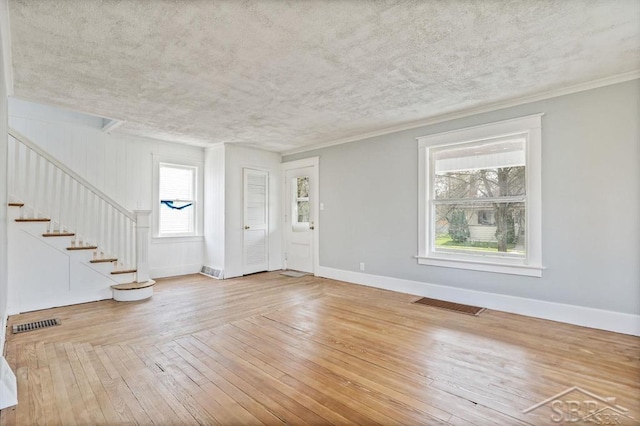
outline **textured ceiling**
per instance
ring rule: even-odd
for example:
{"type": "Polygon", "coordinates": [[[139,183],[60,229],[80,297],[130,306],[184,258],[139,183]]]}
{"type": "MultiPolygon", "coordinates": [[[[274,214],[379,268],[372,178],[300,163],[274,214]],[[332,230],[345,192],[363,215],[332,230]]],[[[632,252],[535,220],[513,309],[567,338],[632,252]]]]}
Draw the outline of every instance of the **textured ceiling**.
{"type": "Polygon", "coordinates": [[[640,0],[575,0],[327,1],[191,1],[9,0],[15,96],[127,121],[116,131],[194,144],[230,142],[282,151],[357,135],[450,112],[628,72],[640,69],[640,0]]]}

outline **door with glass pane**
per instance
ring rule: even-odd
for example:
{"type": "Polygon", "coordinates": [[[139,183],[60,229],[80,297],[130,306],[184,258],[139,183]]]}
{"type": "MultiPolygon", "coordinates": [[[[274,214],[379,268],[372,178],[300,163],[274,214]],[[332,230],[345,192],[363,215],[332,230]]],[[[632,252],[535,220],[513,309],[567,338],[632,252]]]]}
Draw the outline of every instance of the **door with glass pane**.
{"type": "Polygon", "coordinates": [[[244,212],[243,219],[244,223],[243,270],[244,275],[268,270],[268,172],[245,168],[243,177],[244,197],[244,212]]]}
{"type": "Polygon", "coordinates": [[[306,167],[285,171],[286,206],[285,217],[285,237],[286,241],[285,260],[287,269],[314,273],[313,251],[314,247],[313,243],[315,226],[312,207],[314,203],[312,187],[315,183],[313,179],[313,167],[306,167]]]}

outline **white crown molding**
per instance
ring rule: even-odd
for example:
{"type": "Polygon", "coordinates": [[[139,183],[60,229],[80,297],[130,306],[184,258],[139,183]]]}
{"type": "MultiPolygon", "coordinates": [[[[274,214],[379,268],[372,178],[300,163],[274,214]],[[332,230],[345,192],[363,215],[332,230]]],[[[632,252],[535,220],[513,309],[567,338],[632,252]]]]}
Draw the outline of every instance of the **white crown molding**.
{"type": "Polygon", "coordinates": [[[10,37],[10,26],[8,4],[8,0],[0,0],[0,36],[2,47],[2,54],[4,73],[6,85],[7,96],[12,96],[14,91],[13,78],[13,72],[10,37]]]}
{"type": "Polygon", "coordinates": [[[368,274],[320,266],[316,275],[336,280],[415,295],[482,307],[522,315],[626,334],[640,336],[640,315],[630,314],[540,300],[433,284],[396,278],[368,274]]]}
{"type": "Polygon", "coordinates": [[[435,124],[488,112],[566,95],[633,80],[640,79],[640,70],[629,72],[574,85],[526,96],[519,97],[455,111],[430,117],[424,119],[401,125],[386,128],[353,136],[292,149],[280,152],[282,156],[286,156],[315,150],[375,137],[435,124]]]}

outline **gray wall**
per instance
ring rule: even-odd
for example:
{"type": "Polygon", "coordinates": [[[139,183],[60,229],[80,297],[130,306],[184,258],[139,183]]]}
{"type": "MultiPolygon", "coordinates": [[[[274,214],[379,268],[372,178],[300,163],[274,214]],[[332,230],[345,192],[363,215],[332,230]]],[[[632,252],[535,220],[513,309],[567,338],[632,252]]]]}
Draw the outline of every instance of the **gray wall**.
{"type": "Polygon", "coordinates": [[[623,83],[410,130],[285,157],[284,162],[314,156],[320,156],[320,197],[325,209],[320,212],[320,266],[358,272],[359,262],[366,262],[366,273],[502,294],[635,314],[640,314],[640,79],[623,83]],[[417,220],[418,166],[416,137],[527,115],[544,112],[542,124],[543,195],[542,202],[543,277],[534,278],[420,265],[412,258],[418,251],[417,220]]]}

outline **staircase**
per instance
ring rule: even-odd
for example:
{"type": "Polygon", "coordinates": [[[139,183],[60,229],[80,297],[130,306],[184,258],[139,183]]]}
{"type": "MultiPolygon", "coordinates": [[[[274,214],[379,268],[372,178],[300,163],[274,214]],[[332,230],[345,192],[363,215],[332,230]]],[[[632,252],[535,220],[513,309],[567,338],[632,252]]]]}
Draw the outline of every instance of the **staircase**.
{"type": "Polygon", "coordinates": [[[16,130],[9,129],[9,258],[9,303],[11,313],[111,298],[120,301],[140,300],[151,296],[154,282],[148,278],[149,211],[129,211],[16,130]]]}

